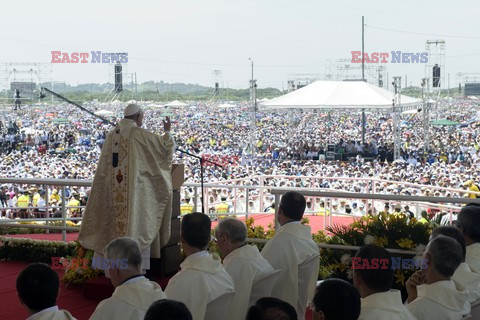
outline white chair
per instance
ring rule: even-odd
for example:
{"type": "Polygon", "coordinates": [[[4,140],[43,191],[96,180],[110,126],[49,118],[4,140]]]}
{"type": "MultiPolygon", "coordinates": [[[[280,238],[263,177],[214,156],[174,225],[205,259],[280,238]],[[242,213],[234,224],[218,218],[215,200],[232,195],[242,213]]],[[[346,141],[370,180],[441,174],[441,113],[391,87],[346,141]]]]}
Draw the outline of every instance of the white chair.
{"type": "Polygon", "coordinates": [[[308,282],[312,279],[312,274],[319,263],[319,254],[316,254],[306,260],[298,266],[298,297],[296,309],[297,313],[298,320],[305,320],[305,314],[308,301],[308,294],[312,284],[308,282]]]}
{"type": "Polygon", "coordinates": [[[271,297],[272,291],[281,270],[273,270],[273,271],[265,275],[253,283],[249,303],[249,307],[255,304],[258,299],[265,297],[271,297]]]}
{"type": "Polygon", "coordinates": [[[480,299],[471,303],[471,310],[470,314],[472,318],[473,319],[475,320],[480,319],[480,299]]]}
{"type": "Polygon", "coordinates": [[[229,309],[230,304],[236,292],[228,292],[207,304],[204,320],[226,320],[229,309]]]}

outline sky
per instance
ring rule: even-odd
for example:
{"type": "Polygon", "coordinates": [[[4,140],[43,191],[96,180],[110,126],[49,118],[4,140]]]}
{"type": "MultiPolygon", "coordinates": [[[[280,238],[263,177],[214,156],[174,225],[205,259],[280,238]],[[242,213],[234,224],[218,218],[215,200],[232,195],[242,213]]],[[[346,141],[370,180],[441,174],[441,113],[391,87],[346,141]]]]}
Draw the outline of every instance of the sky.
{"type": "MultiPolygon", "coordinates": [[[[127,74],[136,73],[138,82],[157,81],[190,83],[213,86],[214,80],[213,70],[220,70],[220,87],[248,88],[251,75],[251,58],[254,63],[254,76],[260,88],[271,87],[286,89],[288,80],[306,74],[326,75],[326,59],[351,59],[351,51],[361,50],[361,16],[365,15],[365,53],[398,51],[417,53],[425,52],[425,40],[445,39],[445,75],[450,74],[451,87],[459,86],[457,73],[476,73],[480,82],[480,0],[369,1],[271,0],[200,0],[152,1],[145,0],[129,1],[58,1],[54,0],[36,1],[19,1],[2,2],[2,17],[0,21],[0,62],[32,62],[51,63],[52,51],[68,52],[128,52],[128,63],[124,69],[127,74]]],[[[54,81],[72,84],[113,82],[113,66],[108,64],[52,64],[54,81]]],[[[393,63],[384,63],[391,83],[393,76],[408,76],[408,85],[418,86],[425,73],[425,64],[393,63]]],[[[0,88],[5,86],[5,68],[0,66],[0,88]]]]}

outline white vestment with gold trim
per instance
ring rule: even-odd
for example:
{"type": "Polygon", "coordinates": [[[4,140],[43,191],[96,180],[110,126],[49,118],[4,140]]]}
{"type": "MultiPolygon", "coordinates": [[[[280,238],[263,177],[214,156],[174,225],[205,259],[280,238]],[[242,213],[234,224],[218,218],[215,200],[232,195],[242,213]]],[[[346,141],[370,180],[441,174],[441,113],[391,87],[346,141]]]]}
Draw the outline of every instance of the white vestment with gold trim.
{"type": "Polygon", "coordinates": [[[78,238],[82,246],[102,254],[109,242],[116,238],[126,236],[134,238],[138,243],[142,252],[150,252],[152,258],[160,258],[160,247],[166,244],[170,237],[170,228],[172,201],[172,189],[171,166],[174,142],[169,133],[159,136],[137,126],[133,120],[123,118],[115,128],[108,133],[103,146],[92,187],[82,221],[80,233],[78,238]]]}

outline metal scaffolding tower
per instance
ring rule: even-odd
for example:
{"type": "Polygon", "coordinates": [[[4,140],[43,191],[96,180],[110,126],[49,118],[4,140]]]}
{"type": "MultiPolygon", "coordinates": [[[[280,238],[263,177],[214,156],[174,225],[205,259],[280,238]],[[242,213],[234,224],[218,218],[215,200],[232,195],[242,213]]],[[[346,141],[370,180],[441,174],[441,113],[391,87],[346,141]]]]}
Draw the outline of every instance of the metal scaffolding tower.
{"type": "Polygon", "coordinates": [[[445,69],[445,40],[427,40],[425,47],[428,54],[428,61],[425,65],[425,77],[427,80],[427,84],[426,91],[427,95],[434,95],[438,96],[441,90],[447,88],[447,84],[445,81],[446,70],[445,69]],[[438,74],[434,75],[435,72],[438,72],[438,74]]]}
{"type": "MultiPolygon", "coordinates": [[[[324,78],[327,80],[338,81],[346,81],[362,80],[362,65],[357,63],[351,63],[351,59],[326,59],[326,74],[324,78]]],[[[364,67],[364,78],[366,82],[376,86],[383,87],[384,83],[384,79],[386,79],[386,66],[375,64],[366,64],[364,67]]]]}
{"type": "Polygon", "coordinates": [[[15,62],[2,63],[0,70],[0,90],[5,90],[5,94],[6,98],[11,98],[13,93],[10,90],[10,83],[15,82],[27,82],[36,83],[38,87],[41,83],[45,87],[52,87],[53,79],[52,63],[47,63],[27,62],[23,63],[15,62]]]}

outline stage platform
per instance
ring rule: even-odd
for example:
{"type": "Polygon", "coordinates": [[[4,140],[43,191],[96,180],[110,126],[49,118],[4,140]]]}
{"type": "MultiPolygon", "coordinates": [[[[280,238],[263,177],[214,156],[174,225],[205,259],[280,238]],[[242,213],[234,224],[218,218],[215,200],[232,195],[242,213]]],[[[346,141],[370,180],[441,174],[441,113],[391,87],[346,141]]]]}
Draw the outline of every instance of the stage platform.
{"type": "MultiPolygon", "coordinates": [[[[63,308],[71,312],[73,316],[80,320],[84,320],[88,319],[99,302],[113,293],[113,287],[108,279],[102,277],[91,281],[83,286],[70,286],[66,287],[61,283],[59,297],[57,302],[60,308],[63,308]]],[[[25,319],[29,316],[18,300],[15,286],[16,278],[20,271],[29,264],[27,262],[7,261],[0,261],[0,301],[2,301],[2,308],[0,308],[0,319],[25,319]]],[[[10,237],[54,241],[62,241],[62,233],[50,233],[48,234],[28,234],[6,235],[10,237]]],[[[324,216],[307,216],[310,221],[310,225],[314,233],[323,230],[324,216]]],[[[260,215],[254,215],[255,221],[255,225],[260,225],[266,228],[269,224],[273,224],[273,214],[262,214],[260,215]]],[[[333,217],[333,223],[349,225],[353,220],[353,217],[342,217],[333,217]]],[[[78,237],[78,233],[67,233],[67,241],[75,241],[78,237]]],[[[168,284],[168,279],[157,278],[156,280],[163,288],[168,284]]],[[[64,275],[62,270],[56,270],[60,278],[64,275]]],[[[216,226],[218,222],[213,221],[212,227],[216,226]]],[[[311,314],[307,314],[307,319],[311,319],[311,314]]]]}

